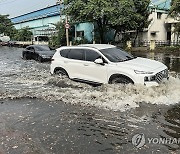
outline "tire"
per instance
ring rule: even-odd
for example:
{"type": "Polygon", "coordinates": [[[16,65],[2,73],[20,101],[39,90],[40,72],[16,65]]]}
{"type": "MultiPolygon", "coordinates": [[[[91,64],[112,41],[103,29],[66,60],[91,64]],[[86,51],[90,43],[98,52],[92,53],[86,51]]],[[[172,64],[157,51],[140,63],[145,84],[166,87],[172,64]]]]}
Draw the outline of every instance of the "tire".
{"type": "Polygon", "coordinates": [[[55,70],[54,74],[62,77],[68,77],[69,79],[68,72],[67,74],[66,70],[62,69],[57,69],[59,70],[55,70]]]}
{"type": "Polygon", "coordinates": [[[41,63],[42,61],[43,63],[43,58],[40,56],[38,56],[37,59],[37,61],[41,63]]]}
{"type": "Polygon", "coordinates": [[[122,76],[119,76],[115,77],[110,80],[110,84],[134,84],[132,80],[127,77],[122,76]]]}
{"type": "Polygon", "coordinates": [[[26,60],[28,60],[29,59],[26,53],[23,54],[23,59],[26,60]]]}

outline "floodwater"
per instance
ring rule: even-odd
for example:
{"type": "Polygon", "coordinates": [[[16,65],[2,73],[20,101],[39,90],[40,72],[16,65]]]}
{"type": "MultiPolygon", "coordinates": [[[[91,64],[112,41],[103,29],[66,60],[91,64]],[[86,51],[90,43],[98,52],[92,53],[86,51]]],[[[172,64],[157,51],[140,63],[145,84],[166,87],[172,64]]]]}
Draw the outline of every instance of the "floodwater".
{"type": "Polygon", "coordinates": [[[168,82],[164,82],[158,87],[147,87],[140,85],[129,85],[125,86],[119,85],[104,85],[97,87],[82,83],[72,81],[68,79],[50,75],[49,71],[50,63],[39,63],[33,60],[24,61],[21,57],[22,48],[16,48],[0,47],[0,153],[10,153],[14,154],[27,153],[48,153],[66,154],[75,153],[85,154],[100,153],[105,154],[128,153],[180,153],[180,59],[180,53],[165,53],[136,53],[136,55],[158,60],[166,64],[170,71],[170,78],[168,82]],[[143,134],[145,141],[142,138],[132,145],[132,137],[137,134],[143,134]],[[166,139],[166,142],[158,142],[163,139],[166,139]],[[174,139],[172,143],[170,139],[174,139]]]}

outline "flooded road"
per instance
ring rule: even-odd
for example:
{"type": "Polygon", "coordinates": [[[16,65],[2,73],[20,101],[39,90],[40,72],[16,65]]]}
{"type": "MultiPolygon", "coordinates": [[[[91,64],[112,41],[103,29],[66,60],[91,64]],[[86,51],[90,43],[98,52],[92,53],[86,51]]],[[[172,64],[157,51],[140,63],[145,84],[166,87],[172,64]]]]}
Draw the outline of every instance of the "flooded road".
{"type": "Polygon", "coordinates": [[[0,153],[10,153],[14,154],[25,153],[56,153],[61,154],[78,153],[82,154],[101,153],[105,154],[124,153],[180,153],[180,142],[170,142],[171,139],[180,139],[180,54],[162,54],[147,53],[149,54],[136,53],[136,55],[158,60],[166,64],[170,71],[171,76],[169,81],[161,84],[159,87],[152,87],[148,88],[140,85],[130,85],[126,86],[118,85],[103,85],[98,87],[94,87],[86,84],[80,83],[50,75],[49,71],[50,63],[41,63],[31,60],[26,61],[21,58],[22,49],[4,47],[0,47],[0,153]],[[135,134],[140,134],[142,138],[136,138],[135,134]],[[157,142],[163,139],[167,139],[167,142],[157,142]],[[132,138],[135,139],[132,145],[132,138]]]}

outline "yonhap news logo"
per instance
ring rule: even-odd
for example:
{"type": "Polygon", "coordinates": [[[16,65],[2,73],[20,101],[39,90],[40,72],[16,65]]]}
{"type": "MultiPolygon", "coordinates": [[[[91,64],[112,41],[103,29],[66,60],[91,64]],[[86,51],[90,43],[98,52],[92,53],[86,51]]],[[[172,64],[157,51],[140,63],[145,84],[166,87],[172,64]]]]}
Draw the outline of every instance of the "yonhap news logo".
{"type": "Polygon", "coordinates": [[[133,136],[132,140],[132,144],[138,148],[139,148],[145,145],[145,135],[143,134],[137,134],[133,136]]]}
{"type": "Polygon", "coordinates": [[[132,143],[136,148],[140,148],[144,146],[146,143],[151,144],[167,144],[165,145],[172,144],[180,144],[180,138],[164,138],[166,137],[162,138],[164,137],[156,138],[145,138],[145,135],[142,133],[138,134],[137,134],[132,137],[132,143]]]}

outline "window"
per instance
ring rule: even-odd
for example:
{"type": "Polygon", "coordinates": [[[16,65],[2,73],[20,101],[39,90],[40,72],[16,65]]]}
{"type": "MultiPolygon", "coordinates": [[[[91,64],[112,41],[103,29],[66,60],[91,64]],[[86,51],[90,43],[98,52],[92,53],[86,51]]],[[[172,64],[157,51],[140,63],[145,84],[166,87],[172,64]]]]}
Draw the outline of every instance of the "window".
{"type": "Polygon", "coordinates": [[[154,31],[152,31],[151,34],[152,37],[155,37],[156,36],[156,32],[154,31]]]}
{"type": "Polygon", "coordinates": [[[31,47],[26,47],[27,50],[31,50],[31,47]]]}
{"type": "Polygon", "coordinates": [[[50,49],[48,46],[44,45],[40,46],[35,46],[35,49],[38,51],[49,51],[50,49]]]}
{"type": "Polygon", "coordinates": [[[121,49],[115,48],[107,48],[109,49],[104,49],[100,50],[103,55],[112,62],[121,62],[130,60],[136,58],[134,57],[130,54],[126,52],[121,49]]]}
{"type": "Polygon", "coordinates": [[[77,37],[84,37],[84,31],[77,31],[77,37]]]}
{"type": "Polygon", "coordinates": [[[93,62],[97,59],[102,57],[96,52],[92,50],[85,50],[86,54],[86,61],[91,61],[93,62]]]}
{"type": "Polygon", "coordinates": [[[73,59],[80,60],[84,60],[84,50],[80,49],[71,49],[68,55],[68,58],[73,59]]]}
{"type": "Polygon", "coordinates": [[[68,49],[63,49],[65,50],[61,50],[60,53],[61,56],[67,58],[68,56],[68,54],[70,50],[68,49]]]}
{"type": "Polygon", "coordinates": [[[157,19],[161,19],[162,13],[161,12],[157,12],[157,19]]]}
{"type": "Polygon", "coordinates": [[[28,50],[35,51],[34,48],[30,46],[30,47],[25,48],[28,50]]]}

